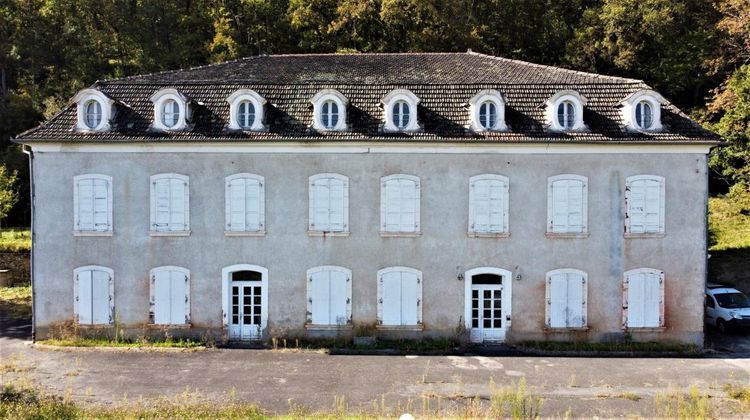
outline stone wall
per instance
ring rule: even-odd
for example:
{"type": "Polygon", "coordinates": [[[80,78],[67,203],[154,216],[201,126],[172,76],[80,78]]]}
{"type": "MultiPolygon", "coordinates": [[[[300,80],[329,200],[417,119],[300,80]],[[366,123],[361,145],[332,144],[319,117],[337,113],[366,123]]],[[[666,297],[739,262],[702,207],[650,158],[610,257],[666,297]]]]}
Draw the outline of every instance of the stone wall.
{"type": "Polygon", "coordinates": [[[0,270],[4,270],[6,269],[10,270],[10,284],[26,284],[30,282],[30,252],[0,252],[0,270]]]}

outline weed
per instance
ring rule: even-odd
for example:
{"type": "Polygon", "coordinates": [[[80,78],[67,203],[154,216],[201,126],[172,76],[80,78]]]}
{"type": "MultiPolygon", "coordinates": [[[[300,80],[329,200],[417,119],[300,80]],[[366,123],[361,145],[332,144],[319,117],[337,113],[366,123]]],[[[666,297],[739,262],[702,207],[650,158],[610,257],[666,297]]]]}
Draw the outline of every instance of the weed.
{"type": "Polygon", "coordinates": [[[513,384],[509,387],[497,388],[493,381],[491,385],[492,394],[490,399],[491,403],[491,413],[494,418],[504,418],[509,417],[513,419],[536,419],[540,417],[540,412],[543,402],[542,398],[534,394],[528,392],[524,378],[522,378],[517,385],[513,384]]]}
{"type": "Polygon", "coordinates": [[[427,383],[427,378],[430,366],[430,360],[428,360],[422,375],[421,382],[423,384],[427,383]]]}
{"type": "Polygon", "coordinates": [[[654,398],[656,408],[657,416],[661,418],[690,419],[700,420],[713,418],[713,409],[707,395],[701,393],[696,386],[691,386],[687,393],[675,391],[669,391],[665,393],[657,393],[654,398]]]}
{"type": "Polygon", "coordinates": [[[641,400],[642,398],[638,395],[634,393],[630,392],[624,392],[620,394],[619,393],[618,397],[624,399],[625,399],[636,402],[641,400]]]}

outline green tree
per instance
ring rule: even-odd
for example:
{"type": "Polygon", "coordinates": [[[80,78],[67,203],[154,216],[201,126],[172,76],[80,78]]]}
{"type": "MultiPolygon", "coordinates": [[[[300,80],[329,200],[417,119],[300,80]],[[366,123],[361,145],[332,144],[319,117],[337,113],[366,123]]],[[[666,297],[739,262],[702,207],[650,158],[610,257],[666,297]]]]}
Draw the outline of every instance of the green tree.
{"type": "Polygon", "coordinates": [[[7,172],[5,165],[0,165],[0,222],[2,222],[7,216],[10,210],[11,210],[18,200],[18,195],[15,189],[15,185],[17,177],[16,172],[7,172]]]}

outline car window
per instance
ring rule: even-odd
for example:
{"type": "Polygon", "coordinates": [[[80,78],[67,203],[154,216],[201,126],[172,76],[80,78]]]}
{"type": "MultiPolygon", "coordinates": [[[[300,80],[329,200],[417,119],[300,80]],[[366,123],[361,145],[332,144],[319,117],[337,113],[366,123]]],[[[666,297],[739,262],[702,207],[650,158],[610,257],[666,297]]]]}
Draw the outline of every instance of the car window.
{"type": "Polygon", "coordinates": [[[715,304],[713,299],[708,295],[706,295],[705,300],[705,306],[711,308],[715,308],[715,304]]]}
{"type": "Polygon", "coordinates": [[[742,293],[722,293],[720,294],[715,294],[714,296],[719,306],[723,308],[739,308],[750,307],[750,299],[742,293]]]}

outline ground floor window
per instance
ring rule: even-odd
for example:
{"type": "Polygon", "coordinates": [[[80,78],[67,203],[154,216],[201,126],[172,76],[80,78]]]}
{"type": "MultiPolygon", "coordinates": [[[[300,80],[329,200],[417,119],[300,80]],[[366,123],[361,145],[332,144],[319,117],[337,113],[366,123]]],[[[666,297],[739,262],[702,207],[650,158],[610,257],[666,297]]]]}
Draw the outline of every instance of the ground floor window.
{"type": "Polygon", "coordinates": [[[114,302],[113,295],[113,270],[107,267],[95,266],[84,266],[74,270],[75,317],[79,324],[100,325],[113,323],[114,302]]]}
{"type": "Polygon", "coordinates": [[[584,271],[569,269],[559,269],[547,273],[546,297],[547,319],[546,324],[548,328],[582,328],[586,326],[586,299],[587,291],[586,284],[587,275],[584,271]]]}
{"type": "Polygon", "coordinates": [[[151,322],[154,324],[171,325],[190,324],[190,291],[189,284],[190,274],[189,270],[179,267],[165,266],[167,267],[159,267],[151,270],[150,304],[151,308],[151,322]]]}
{"type": "Polygon", "coordinates": [[[351,323],[351,294],[352,288],[351,271],[343,267],[329,266],[312,268],[307,272],[308,324],[321,326],[344,325],[351,323]]]}
{"type": "Polygon", "coordinates": [[[416,326],[421,324],[422,318],[422,273],[415,269],[404,267],[391,267],[378,271],[378,323],[384,326],[416,326]]]}
{"type": "Polygon", "coordinates": [[[657,328],[664,326],[664,309],[663,305],[664,287],[664,271],[647,268],[641,268],[626,272],[624,277],[623,294],[623,327],[628,328],[657,328]]]}

